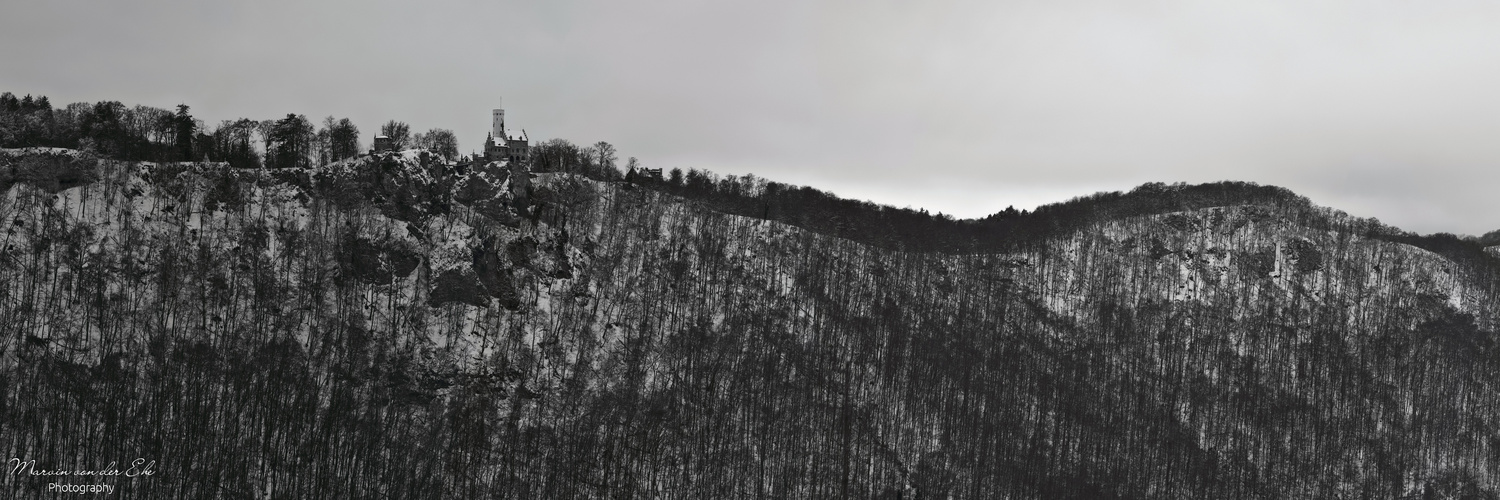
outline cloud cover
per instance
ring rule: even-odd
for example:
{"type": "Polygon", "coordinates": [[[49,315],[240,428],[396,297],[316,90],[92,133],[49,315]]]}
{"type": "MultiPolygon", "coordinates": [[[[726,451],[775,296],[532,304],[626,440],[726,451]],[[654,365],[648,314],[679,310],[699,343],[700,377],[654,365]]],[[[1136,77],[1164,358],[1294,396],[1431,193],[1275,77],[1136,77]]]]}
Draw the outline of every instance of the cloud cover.
{"type": "Polygon", "coordinates": [[[1500,6],[1474,1],[1187,2],[1027,1],[763,1],[347,2],[264,1],[240,3],[165,1],[103,2],[12,0],[0,23],[0,90],[48,95],[57,104],[105,99],[167,107],[183,101],[203,119],[272,118],[291,112],[352,118],[368,138],[388,118],[457,131],[463,151],[477,149],[488,128],[488,111],[503,99],[509,121],[539,139],[558,137],[585,144],[605,139],[649,166],[702,168],[814,186],[849,197],[970,217],[1149,182],[1244,180],[1286,186],[1323,204],[1414,230],[1478,234],[1500,227],[1500,207],[1490,192],[1500,170],[1500,29],[1500,6]]]}

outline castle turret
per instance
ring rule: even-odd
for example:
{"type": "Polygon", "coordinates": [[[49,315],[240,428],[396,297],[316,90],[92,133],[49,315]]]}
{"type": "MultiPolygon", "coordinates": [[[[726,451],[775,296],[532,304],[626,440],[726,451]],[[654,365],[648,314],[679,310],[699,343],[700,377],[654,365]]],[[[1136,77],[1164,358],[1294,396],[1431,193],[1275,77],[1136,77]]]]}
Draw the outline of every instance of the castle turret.
{"type": "Polygon", "coordinates": [[[491,134],[495,137],[505,137],[505,127],[504,112],[503,108],[497,108],[492,111],[492,130],[491,134]]]}

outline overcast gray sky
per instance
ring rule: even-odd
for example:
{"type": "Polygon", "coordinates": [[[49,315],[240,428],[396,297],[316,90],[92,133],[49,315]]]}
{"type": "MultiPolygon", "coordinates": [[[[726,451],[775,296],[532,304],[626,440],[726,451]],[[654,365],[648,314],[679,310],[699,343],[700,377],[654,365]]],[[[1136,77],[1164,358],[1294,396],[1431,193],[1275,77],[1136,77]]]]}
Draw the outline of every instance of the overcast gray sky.
{"type": "Polygon", "coordinates": [[[733,2],[671,0],[343,2],[261,0],[256,2],[7,0],[0,13],[0,90],[48,95],[55,105],[103,99],[165,107],[187,102],[200,119],[273,118],[289,113],[351,118],[361,127],[364,144],[387,118],[456,131],[464,152],[480,148],[492,109],[503,97],[509,126],[526,128],[533,139],[564,138],[583,145],[603,140],[652,167],[689,167],[809,185],[844,196],[971,217],[1150,182],[1241,180],[1286,186],[1323,204],[1420,232],[1483,233],[1500,227],[1500,202],[1491,193],[1500,175],[1500,12],[1495,2],[1450,0],[1220,1],[929,0],[924,2],[769,0],[733,2]]]}

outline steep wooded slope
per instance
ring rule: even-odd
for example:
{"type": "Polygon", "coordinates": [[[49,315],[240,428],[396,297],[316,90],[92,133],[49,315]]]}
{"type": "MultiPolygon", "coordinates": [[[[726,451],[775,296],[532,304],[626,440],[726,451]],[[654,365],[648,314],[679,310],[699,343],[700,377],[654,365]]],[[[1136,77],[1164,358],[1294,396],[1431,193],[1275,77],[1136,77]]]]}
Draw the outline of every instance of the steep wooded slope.
{"type": "MultiPolygon", "coordinates": [[[[456,177],[412,154],[365,158],[317,170],[245,171],[214,164],[126,164],[33,149],[0,155],[0,219],[7,224],[0,259],[0,383],[0,448],[53,469],[141,457],[159,461],[157,476],[120,481],[122,498],[212,497],[565,498],[1079,497],[1184,498],[1393,497],[1410,494],[1492,494],[1500,467],[1495,281],[1483,265],[1364,235],[1369,223],[1305,205],[1243,205],[1110,219],[1004,254],[952,255],[896,252],[758,219],[722,214],[656,191],[556,174],[530,175],[494,166],[456,177]]],[[[30,495],[46,482],[27,478],[4,483],[12,493],[30,495]]]]}

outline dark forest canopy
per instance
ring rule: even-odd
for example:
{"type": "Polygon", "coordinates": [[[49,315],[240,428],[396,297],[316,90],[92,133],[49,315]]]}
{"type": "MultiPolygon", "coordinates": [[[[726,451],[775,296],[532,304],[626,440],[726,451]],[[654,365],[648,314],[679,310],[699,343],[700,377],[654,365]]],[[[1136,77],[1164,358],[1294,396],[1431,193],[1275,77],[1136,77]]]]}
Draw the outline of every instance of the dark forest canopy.
{"type": "MultiPolygon", "coordinates": [[[[1020,250],[1100,221],[1238,205],[1275,206],[1292,210],[1303,219],[1297,222],[1313,227],[1329,227],[1329,210],[1316,210],[1311,201],[1284,188],[1239,181],[1225,181],[1193,185],[1182,183],[1146,183],[1127,192],[1101,192],[1039,207],[1031,211],[1010,208],[979,219],[955,219],[946,215],[843,198],[811,187],[789,185],[752,176],[719,176],[709,171],[675,169],[658,179],[633,170],[622,174],[612,167],[591,161],[587,149],[558,138],[538,145],[533,153],[535,172],[570,172],[605,181],[621,180],[702,203],[717,211],[775,221],[888,249],[959,254],[1020,250]]],[[[1500,262],[1483,247],[1500,244],[1500,230],[1476,238],[1445,233],[1421,235],[1389,226],[1375,219],[1357,219],[1357,225],[1365,236],[1409,244],[1482,268],[1500,278],[1500,262]]]]}
{"type": "Polygon", "coordinates": [[[51,147],[75,149],[118,160],[167,162],[180,161],[206,161],[225,162],[240,168],[277,167],[309,167],[356,157],[360,154],[359,129],[348,119],[325,118],[319,128],[304,115],[289,113],[278,119],[257,120],[246,118],[221,121],[217,126],[209,126],[192,115],[188,104],[179,104],[172,110],[140,105],[130,107],[118,101],[102,101],[95,103],[73,103],[61,108],[54,108],[47,97],[17,96],[5,91],[0,97],[0,148],[51,147]]]}

